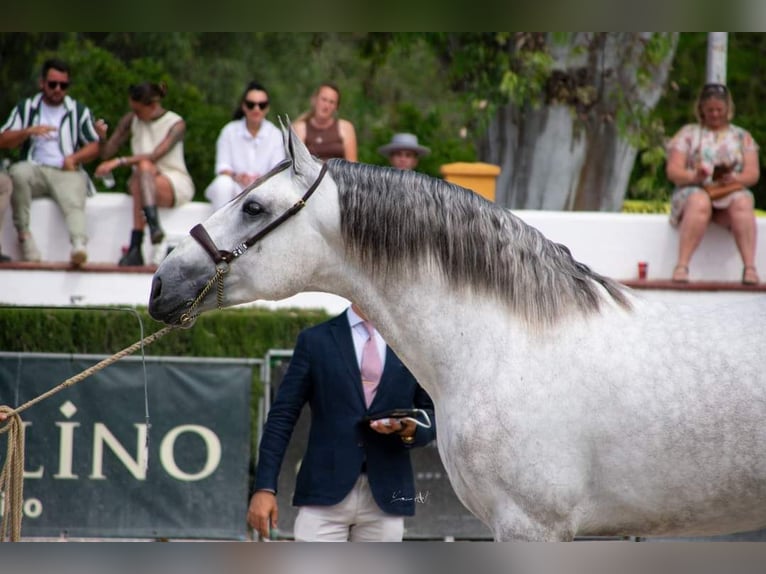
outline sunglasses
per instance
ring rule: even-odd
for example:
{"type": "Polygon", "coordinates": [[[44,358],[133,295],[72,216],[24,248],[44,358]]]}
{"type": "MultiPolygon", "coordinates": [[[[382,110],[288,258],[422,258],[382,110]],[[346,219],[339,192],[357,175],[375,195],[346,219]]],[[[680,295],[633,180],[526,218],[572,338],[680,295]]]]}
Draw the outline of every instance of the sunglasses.
{"type": "Polygon", "coordinates": [[[253,110],[257,105],[261,110],[265,110],[269,105],[269,100],[258,102],[251,101],[245,99],[244,104],[248,110],[253,110]]]}
{"type": "Polygon", "coordinates": [[[67,90],[70,84],[69,82],[55,81],[47,81],[47,87],[52,90],[54,90],[59,87],[60,87],[62,91],[63,91],[67,90]]]}
{"type": "Polygon", "coordinates": [[[725,85],[718,83],[711,83],[703,85],[702,93],[707,95],[716,94],[722,94],[724,95],[728,93],[728,89],[725,85]]]}

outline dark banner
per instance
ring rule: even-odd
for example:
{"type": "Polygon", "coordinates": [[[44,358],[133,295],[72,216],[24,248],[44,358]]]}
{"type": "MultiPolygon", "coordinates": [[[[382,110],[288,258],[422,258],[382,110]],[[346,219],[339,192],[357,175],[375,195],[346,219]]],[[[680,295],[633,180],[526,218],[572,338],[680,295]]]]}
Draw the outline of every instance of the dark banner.
{"type": "MultiPolygon", "coordinates": [[[[139,358],[124,359],[22,412],[26,436],[23,536],[245,539],[250,447],[250,394],[253,366],[242,361],[160,359],[143,363],[139,358]]],[[[0,403],[11,406],[21,405],[98,362],[99,358],[49,358],[39,355],[0,356],[0,403]]],[[[4,438],[0,452],[5,458],[4,438]]]]}

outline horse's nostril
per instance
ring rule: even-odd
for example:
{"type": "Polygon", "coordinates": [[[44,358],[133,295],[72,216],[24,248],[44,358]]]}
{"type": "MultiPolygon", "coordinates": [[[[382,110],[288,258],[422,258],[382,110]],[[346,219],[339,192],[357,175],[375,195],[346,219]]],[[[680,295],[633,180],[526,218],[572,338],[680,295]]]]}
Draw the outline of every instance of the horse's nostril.
{"type": "Polygon", "coordinates": [[[162,282],[159,277],[155,277],[152,283],[151,294],[151,299],[154,300],[158,299],[160,297],[162,290],[162,282]]]}

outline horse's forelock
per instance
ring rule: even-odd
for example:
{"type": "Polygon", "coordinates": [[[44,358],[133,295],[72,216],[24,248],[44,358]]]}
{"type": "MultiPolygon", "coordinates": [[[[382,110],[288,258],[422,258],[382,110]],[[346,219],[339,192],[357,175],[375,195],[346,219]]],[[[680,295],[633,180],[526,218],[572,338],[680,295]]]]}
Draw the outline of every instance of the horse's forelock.
{"type": "Polygon", "coordinates": [[[583,314],[598,312],[603,301],[599,285],[622,307],[629,307],[623,288],[611,280],[595,273],[585,265],[574,260],[567,247],[555,243],[511,213],[458,186],[411,171],[332,160],[327,165],[337,186],[341,208],[341,229],[348,252],[375,275],[416,273],[429,258],[440,268],[446,280],[457,289],[471,288],[495,297],[507,304],[531,325],[550,325],[567,313],[576,310],[583,314]]]}

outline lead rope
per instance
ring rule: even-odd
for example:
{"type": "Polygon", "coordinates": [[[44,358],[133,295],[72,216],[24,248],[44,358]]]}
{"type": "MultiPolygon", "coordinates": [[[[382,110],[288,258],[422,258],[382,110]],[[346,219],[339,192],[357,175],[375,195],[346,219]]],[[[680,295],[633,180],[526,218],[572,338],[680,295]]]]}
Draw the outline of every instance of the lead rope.
{"type": "Polygon", "coordinates": [[[0,412],[6,416],[5,424],[0,430],[0,434],[7,434],[7,453],[0,476],[0,504],[2,504],[2,522],[0,522],[0,542],[10,541],[15,542],[20,540],[23,514],[24,433],[22,420],[19,414],[34,405],[66,388],[70,387],[107,367],[144,346],[151,344],[171,331],[181,327],[191,326],[198,315],[195,310],[213,286],[217,283],[217,301],[219,310],[223,305],[223,276],[228,270],[228,265],[217,266],[215,275],[211,278],[191,305],[188,312],[182,315],[180,325],[169,325],[129,346],[122,350],[73,376],[51,389],[14,409],[5,405],[0,405],[0,412]]]}

